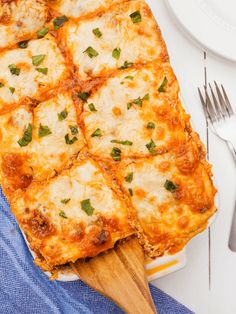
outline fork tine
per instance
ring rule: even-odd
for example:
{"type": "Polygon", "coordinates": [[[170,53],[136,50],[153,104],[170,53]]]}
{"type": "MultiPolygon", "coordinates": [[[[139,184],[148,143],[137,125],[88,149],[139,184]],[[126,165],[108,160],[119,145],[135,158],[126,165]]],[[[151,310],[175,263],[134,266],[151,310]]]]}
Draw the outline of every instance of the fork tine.
{"type": "Polygon", "coordinates": [[[222,84],[221,85],[221,86],[225,100],[227,108],[229,115],[233,115],[234,113],[233,109],[232,108],[231,104],[229,100],[225,90],[222,84]]]}
{"type": "Polygon", "coordinates": [[[209,116],[206,105],[206,102],[205,102],[202,94],[200,88],[198,88],[198,91],[199,95],[202,105],[204,112],[206,118],[209,118],[209,116]]]}
{"type": "Polygon", "coordinates": [[[214,107],[212,104],[212,103],[208,94],[206,86],[205,87],[206,103],[208,114],[209,112],[209,117],[212,123],[216,121],[217,121],[217,119],[214,107]]]}
{"type": "Polygon", "coordinates": [[[211,93],[213,99],[215,112],[217,117],[217,119],[221,119],[222,117],[221,109],[217,100],[213,91],[211,84],[209,82],[209,85],[211,93]]]}
{"type": "Polygon", "coordinates": [[[224,117],[227,116],[229,116],[229,113],[228,113],[226,104],[224,99],[218,86],[215,80],[214,82],[216,89],[219,100],[220,105],[221,107],[221,111],[224,117]]]}

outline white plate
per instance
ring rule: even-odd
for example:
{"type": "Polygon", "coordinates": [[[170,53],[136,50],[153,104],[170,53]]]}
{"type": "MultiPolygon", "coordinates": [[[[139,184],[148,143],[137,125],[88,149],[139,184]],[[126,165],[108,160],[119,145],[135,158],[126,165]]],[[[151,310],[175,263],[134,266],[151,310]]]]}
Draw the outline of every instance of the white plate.
{"type": "Polygon", "coordinates": [[[196,40],[206,48],[219,55],[236,62],[236,0],[166,0],[167,3],[174,15],[183,28],[196,40]]]}

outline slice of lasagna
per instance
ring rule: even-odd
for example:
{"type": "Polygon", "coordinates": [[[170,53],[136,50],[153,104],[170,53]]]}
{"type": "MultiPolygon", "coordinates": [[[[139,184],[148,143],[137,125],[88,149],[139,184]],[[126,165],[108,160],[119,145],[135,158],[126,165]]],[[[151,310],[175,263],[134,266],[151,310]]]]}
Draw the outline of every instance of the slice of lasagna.
{"type": "Polygon", "coordinates": [[[101,167],[89,157],[80,157],[73,165],[70,169],[64,171],[59,175],[48,182],[40,183],[33,183],[26,192],[17,191],[11,201],[11,207],[25,233],[32,248],[42,259],[37,261],[46,269],[50,269],[55,266],[75,261],[80,258],[91,257],[114,246],[115,242],[132,234],[133,232],[130,226],[127,212],[126,205],[120,196],[116,193],[114,184],[111,179],[105,176],[101,167]]]}

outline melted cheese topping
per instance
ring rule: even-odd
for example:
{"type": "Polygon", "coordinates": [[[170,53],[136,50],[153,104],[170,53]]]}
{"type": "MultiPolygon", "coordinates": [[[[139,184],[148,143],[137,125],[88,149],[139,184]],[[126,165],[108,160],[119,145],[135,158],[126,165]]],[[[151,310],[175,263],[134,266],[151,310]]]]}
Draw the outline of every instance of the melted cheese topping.
{"type": "Polygon", "coordinates": [[[91,77],[102,76],[114,69],[120,68],[127,61],[131,63],[142,63],[156,59],[161,56],[166,54],[165,46],[162,39],[159,31],[148,6],[142,1],[131,1],[113,7],[105,13],[96,17],[91,18],[84,21],[67,23],[66,27],[62,29],[62,35],[69,52],[72,56],[74,64],[77,66],[80,78],[84,80],[91,77]],[[133,23],[130,15],[138,10],[141,15],[141,21],[137,23],[133,23]],[[89,47],[93,48],[98,55],[91,58],[86,51],[89,47]],[[98,27],[102,34],[102,36],[98,38],[92,31],[98,27]],[[113,49],[120,49],[120,54],[119,58],[113,56],[113,49]]]}
{"type": "Polygon", "coordinates": [[[2,161],[1,166],[2,170],[3,188],[7,194],[18,188],[24,188],[33,180],[44,180],[55,174],[55,172],[59,172],[66,166],[71,163],[71,158],[81,150],[84,145],[84,140],[82,133],[77,124],[76,111],[72,100],[69,94],[60,94],[56,97],[48,100],[40,104],[34,109],[29,105],[22,106],[11,112],[1,116],[0,123],[0,142],[2,161]],[[21,147],[18,142],[23,136],[26,129],[27,129],[30,123],[33,126],[32,141],[26,146],[21,147]],[[40,125],[48,127],[51,134],[39,138],[39,133],[40,125]],[[75,136],[77,140],[72,144],[67,144],[65,138],[68,133],[70,141],[75,136]],[[67,114],[66,118],[60,122],[58,115],[66,110],[67,114]],[[77,133],[72,135],[71,126],[77,129],[77,133]]]}
{"type": "Polygon", "coordinates": [[[188,122],[188,118],[180,106],[178,100],[178,94],[179,88],[175,77],[169,64],[159,64],[157,63],[140,68],[121,72],[117,75],[107,80],[87,101],[83,115],[85,126],[85,132],[90,151],[94,155],[106,158],[112,158],[110,154],[113,148],[118,147],[122,152],[120,157],[135,156],[147,156],[151,154],[146,145],[152,140],[156,144],[155,153],[162,153],[174,148],[178,144],[187,140],[188,136],[184,129],[188,122]],[[168,81],[165,93],[157,92],[166,76],[168,81]],[[117,143],[111,143],[115,140],[122,141],[129,141],[131,145],[124,145],[117,143]],[[101,136],[92,136],[96,129],[101,129],[101,136]],[[92,102],[97,111],[91,111],[89,107],[92,102]],[[150,129],[148,123],[154,124],[150,129]]]}
{"type": "Polygon", "coordinates": [[[41,0],[18,0],[16,1],[11,1],[0,4],[0,48],[12,45],[22,40],[28,39],[35,32],[43,26],[47,19],[48,11],[47,7],[45,5],[45,1],[41,0]]]}
{"type": "Polygon", "coordinates": [[[40,99],[42,93],[54,87],[64,78],[66,78],[66,72],[65,61],[52,36],[49,35],[42,39],[30,41],[27,49],[15,49],[0,53],[0,81],[4,86],[0,88],[0,113],[7,110],[18,102],[22,101],[24,97],[28,96],[40,99]],[[45,56],[41,63],[37,66],[33,65],[32,60],[32,56],[45,55],[45,56]],[[13,75],[8,67],[13,64],[20,69],[19,75],[13,75]],[[36,70],[36,68],[47,68],[48,72],[46,75],[36,70]],[[9,89],[14,87],[14,91],[9,89]]]}
{"type": "Polygon", "coordinates": [[[70,261],[75,261],[79,258],[83,258],[96,255],[100,252],[113,247],[114,243],[119,239],[130,235],[132,231],[127,221],[127,217],[126,206],[117,196],[110,187],[111,183],[103,176],[102,172],[98,166],[94,161],[87,159],[76,162],[73,167],[52,180],[47,184],[34,184],[28,189],[26,193],[18,192],[12,202],[12,207],[15,214],[31,241],[35,250],[40,251],[50,266],[63,264],[70,261]],[[92,213],[87,212],[81,204],[84,200],[88,200],[92,209],[92,213]]]}
{"type": "Polygon", "coordinates": [[[66,16],[71,17],[78,18],[86,14],[99,10],[99,11],[103,10],[107,8],[112,4],[124,1],[125,0],[50,0],[49,3],[50,7],[54,9],[56,11],[66,15],[66,16]]]}
{"type": "Polygon", "coordinates": [[[167,250],[171,253],[178,251],[186,244],[191,237],[206,227],[208,219],[215,211],[214,201],[215,190],[212,185],[210,168],[203,163],[201,163],[198,148],[194,142],[189,143],[181,146],[172,154],[166,154],[162,156],[152,157],[148,159],[134,160],[129,160],[120,164],[118,170],[115,166],[114,172],[128,195],[136,211],[142,232],[142,237],[146,238],[146,244],[150,254],[154,256],[163,255],[167,250]]]}

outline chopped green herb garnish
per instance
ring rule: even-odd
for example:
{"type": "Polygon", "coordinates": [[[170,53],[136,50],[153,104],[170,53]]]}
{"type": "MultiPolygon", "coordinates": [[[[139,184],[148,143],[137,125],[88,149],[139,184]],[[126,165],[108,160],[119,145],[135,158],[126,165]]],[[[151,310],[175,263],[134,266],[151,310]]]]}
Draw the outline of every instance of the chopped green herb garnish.
{"type": "Polygon", "coordinates": [[[128,103],[127,106],[128,111],[132,106],[132,103],[128,103]]]}
{"type": "Polygon", "coordinates": [[[149,98],[149,94],[146,94],[143,98],[139,97],[136,99],[135,99],[131,102],[127,104],[127,109],[129,110],[132,106],[134,104],[140,106],[141,108],[144,100],[149,100],[150,96],[149,98]]]}
{"type": "Polygon", "coordinates": [[[0,84],[0,88],[4,87],[4,85],[1,81],[0,84]]]}
{"type": "Polygon", "coordinates": [[[69,20],[65,15],[61,16],[60,16],[53,20],[54,30],[58,30],[59,28],[63,26],[63,24],[69,20]]]}
{"type": "Polygon", "coordinates": [[[37,32],[38,38],[43,38],[49,31],[50,30],[46,27],[43,27],[42,29],[37,32]]]}
{"type": "Polygon", "coordinates": [[[32,56],[32,64],[36,66],[40,65],[45,58],[46,55],[42,54],[40,55],[32,56]]]}
{"type": "Polygon", "coordinates": [[[133,63],[131,62],[125,61],[123,65],[123,66],[120,67],[120,69],[125,69],[129,68],[133,66],[133,63]]]}
{"type": "Polygon", "coordinates": [[[62,199],[61,202],[62,204],[66,204],[70,202],[71,199],[69,198],[67,199],[62,199]]]}
{"type": "Polygon", "coordinates": [[[14,94],[15,90],[15,88],[13,87],[9,87],[10,92],[13,94],[14,94]]]}
{"type": "Polygon", "coordinates": [[[85,102],[88,98],[90,95],[90,93],[86,92],[78,92],[77,95],[81,100],[85,102]]]}
{"type": "Polygon", "coordinates": [[[152,155],[155,155],[156,153],[156,145],[152,139],[146,146],[149,151],[152,155]]]}
{"type": "Polygon", "coordinates": [[[133,12],[131,15],[130,13],[130,18],[131,18],[133,23],[137,23],[141,22],[142,18],[141,17],[140,11],[137,11],[133,12]]]}
{"type": "Polygon", "coordinates": [[[133,197],[133,191],[130,187],[128,190],[131,197],[132,195],[133,197]]]}
{"type": "Polygon", "coordinates": [[[48,126],[40,124],[39,130],[38,133],[38,137],[44,137],[48,135],[52,134],[52,133],[48,126]]]}
{"type": "Polygon", "coordinates": [[[45,75],[47,75],[48,71],[48,68],[36,68],[36,72],[37,71],[45,75]]]}
{"type": "Polygon", "coordinates": [[[81,209],[86,212],[87,215],[90,216],[92,215],[95,209],[93,208],[91,204],[90,199],[86,199],[82,201],[81,202],[81,209]]]}
{"type": "Polygon", "coordinates": [[[20,48],[24,49],[28,47],[28,40],[24,40],[26,41],[22,41],[18,43],[19,48],[20,48]]]}
{"type": "Polygon", "coordinates": [[[79,130],[78,132],[78,128],[75,124],[75,126],[70,125],[69,127],[71,131],[72,135],[74,135],[78,134],[79,130]]]}
{"type": "Polygon", "coordinates": [[[71,145],[77,141],[79,139],[77,137],[73,137],[72,139],[69,138],[69,134],[66,134],[65,136],[65,140],[66,144],[71,145]]]}
{"type": "Polygon", "coordinates": [[[102,33],[99,28],[96,28],[92,30],[92,31],[95,36],[99,38],[102,37],[102,33]]]}
{"type": "Polygon", "coordinates": [[[123,141],[117,140],[111,140],[111,143],[115,143],[128,146],[132,146],[133,144],[133,142],[127,140],[123,141]]]}
{"type": "Polygon", "coordinates": [[[152,122],[148,122],[147,127],[147,129],[155,129],[155,124],[152,122]]]}
{"type": "Polygon", "coordinates": [[[133,80],[134,78],[135,77],[129,75],[124,78],[126,79],[133,80]]]}
{"type": "Polygon", "coordinates": [[[22,147],[27,146],[32,140],[32,132],[33,128],[32,124],[29,124],[27,128],[24,132],[23,136],[20,140],[19,139],[17,143],[22,147]]]}
{"type": "Polygon", "coordinates": [[[133,100],[133,103],[141,107],[142,105],[142,100],[139,96],[137,99],[133,100]]]}
{"type": "Polygon", "coordinates": [[[58,113],[58,120],[61,121],[65,120],[67,118],[68,114],[68,112],[66,108],[62,111],[63,112],[58,113]]]}
{"type": "Polygon", "coordinates": [[[93,103],[90,103],[88,106],[91,112],[96,112],[97,111],[93,103]]]}
{"type": "Polygon", "coordinates": [[[111,154],[110,154],[112,158],[116,161],[120,161],[121,159],[121,150],[119,148],[115,147],[112,149],[112,150],[111,154]]]}
{"type": "Polygon", "coordinates": [[[101,129],[97,128],[92,134],[91,137],[101,137],[102,136],[102,132],[101,129]]]}
{"type": "Polygon", "coordinates": [[[165,77],[162,83],[158,89],[158,93],[159,92],[161,93],[166,92],[166,89],[168,81],[167,77],[165,77]]]}
{"type": "Polygon", "coordinates": [[[10,64],[8,67],[12,75],[20,76],[19,75],[21,70],[19,70],[21,69],[15,66],[17,65],[13,64],[10,64]]]}
{"type": "Polygon", "coordinates": [[[166,180],[165,184],[164,185],[165,189],[171,192],[177,191],[176,190],[178,187],[178,185],[177,185],[171,181],[170,180],[166,180]]]}
{"type": "Polygon", "coordinates": [[[147,100],[151,99],[150,98],[149,94],[147,94],[143,96],[142,101],[147,100]]]}
{"type": "Polygon", "coordinates": [[[112,53],[112,57],[118,60],[120,58],[121,50],[120,48],[115,48],[112,53]]]}
{"type": "Polygon", "coordinates": [[[133,180],[133,172],[130,173],[125,177],[125,181],[129,183],[131,183],[133,180]]]}
{"type": "Polygon", "coordinates": [[[66,219],[68,218],[63,210],[62,209],[59,213],[59,216],[66,219]]]}
{"type": "Polygon", "coordinates": [[[93,58],[99,55],[99,54],[95,49],[94,50],[91,46],[87,48],[83,53],[85,53],[91,58],[93,58]]]}

